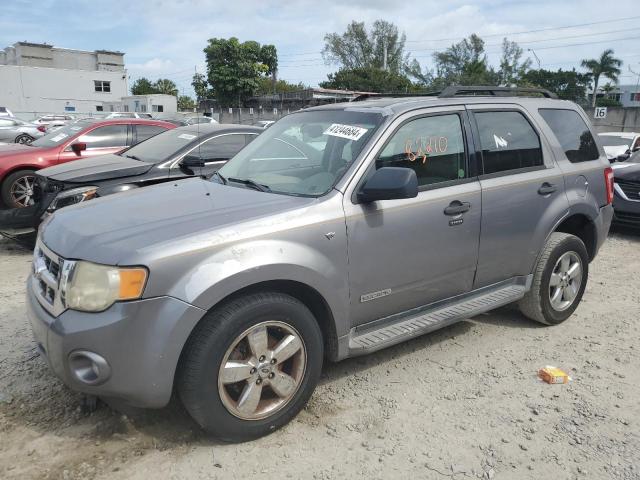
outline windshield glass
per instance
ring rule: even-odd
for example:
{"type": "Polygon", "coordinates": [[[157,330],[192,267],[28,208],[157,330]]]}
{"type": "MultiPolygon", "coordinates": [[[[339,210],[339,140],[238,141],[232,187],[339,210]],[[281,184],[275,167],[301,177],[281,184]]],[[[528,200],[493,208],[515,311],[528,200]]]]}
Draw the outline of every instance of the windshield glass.
{"type": "Polygon", "coordinates": [[[618,136],[604,135],[598,135],[600,142],[603,146],[625,146],[629,148],[633,139],[627,138],[623,138],[618,136]]]}
{"type": "Polygon", "coordinates": [[[151,163],[158,163],[172,158],[174,154],[186,146],[194,142],[198,137],[197,132],[186,131],[179,129],[173,129],[156,135],[136,145],[121,153],[120,156],[133,157],[138,160],[151,163]]]}
{"type": "Polygon", "coordinates": [[[68,125],[56,130],[51,133],[40,138],[32,142],[30,146],[39,147],[53,147],[61,144],[70,138],[75,136],[93,123],[89,122],[79,122],[68,125]]]}
{"type": "Polygon", "coordinates": [[[317,110],[291,114],[271,126],[255,140],[242,150],[228,163],[220,169],[220,173],[230,184],[247,185],[246,180],[254,182],[275,193],[309,196],[319,196],[328,192],[356,158],[368,140],[382,123],[384,117],[379,113],[368,113],[340,110],[317,110]]]}

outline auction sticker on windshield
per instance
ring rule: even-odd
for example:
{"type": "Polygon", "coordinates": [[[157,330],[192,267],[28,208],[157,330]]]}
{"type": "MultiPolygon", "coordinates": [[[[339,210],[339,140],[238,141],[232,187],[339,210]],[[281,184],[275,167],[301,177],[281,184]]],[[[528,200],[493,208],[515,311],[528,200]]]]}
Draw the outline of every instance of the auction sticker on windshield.
{"type": "Polygon", "coordinates": [[[50,139],[53,142],[57,143],[64,139],[68,137],[68,135],[63,133],[61,133],[50,139]]]}
{"type": "Polygon", "coordinates": [[[322,133],[326,135],[334,136],[351,140],[356,141],[360,139],[368,130],[368,129],[360,127],[340,124],[332,124],[328,129],[322,133]]]}

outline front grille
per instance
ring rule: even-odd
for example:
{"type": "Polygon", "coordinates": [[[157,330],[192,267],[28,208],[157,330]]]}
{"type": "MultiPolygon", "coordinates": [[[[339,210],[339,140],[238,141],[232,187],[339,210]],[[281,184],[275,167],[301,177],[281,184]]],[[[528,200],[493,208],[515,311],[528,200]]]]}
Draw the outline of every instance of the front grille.
{"type": "Polygon", "coordinates": [[[640,224],[640,213],[636,213],[626,212],[615,211],[615,219],[620,222],[638,224],[640,224]]]}
{"type": "Polygon", "coordinates": [[[64,260],[51,251],[40,241],[38,241],[34,251],[33,266],[33,275],[32,286],[40,304],[54,316],[58,316],[64,309],[62,300],[60,296],[59,288],[64,264],[64,260]]]}
{"type": "Polygon", "coordinates": [[[621,189],[628,198],[634,200],[640,200],[640,182],[631,181],[619,179],[616,179],[615,182],[621,189]]]}

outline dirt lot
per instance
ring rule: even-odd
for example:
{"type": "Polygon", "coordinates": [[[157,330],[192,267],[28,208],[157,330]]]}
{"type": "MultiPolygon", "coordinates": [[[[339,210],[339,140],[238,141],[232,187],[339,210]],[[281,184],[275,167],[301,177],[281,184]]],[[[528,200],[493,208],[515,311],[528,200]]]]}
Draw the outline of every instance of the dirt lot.
{"type": "Polygon", "coordinates": [[[505,308],[370,356],[325,366],[322,382],[307,408],[287,428],[259,441],[238,445],[220,444],[205,437],[176,403],[166,409],[126,417],[103,406],[88,415],[79,409],[80,398],[54,378],[34,349],[24,311],[24,284],[30,264],[30,252],[0,239],[0,479],[68,479],[281,478],[308,479],[380,478],[595,479],[640,479],[640,234],[614,233],[592,265],[586,296],[575,315],[561,326],[546,329],[524,319],[516,310],[505,308]],[[536,379],[537,368],[550,364],[569,370],[572,380],[568,385],[546,385],[536,379]]]}

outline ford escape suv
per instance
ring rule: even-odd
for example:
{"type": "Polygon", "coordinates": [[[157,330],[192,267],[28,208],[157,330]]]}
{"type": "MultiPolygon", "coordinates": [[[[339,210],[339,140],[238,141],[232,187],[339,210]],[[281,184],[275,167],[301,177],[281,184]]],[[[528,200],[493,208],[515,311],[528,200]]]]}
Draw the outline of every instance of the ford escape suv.
{"type": "Polygon", "coordinates": [[[62,209],[42,223],[27,288],[27,309],[38,346],[56,375],[73,389],[117,403],[140,407],[164,407],[175,390],[194,419],[207,431],[225,440],[239,441],[265,435],[290,421],[308,401],[320,376],[323,359],[335,361],[372,352],[515,301],[527,317],[550,326],[565,321],[577,308],[586,286],[589,264],[606,238],[612,217],[613,174],[581,108],[545,92],[482,87],[450,87],[437,96],[374,99],[312,108],[286,116],[264,132],[208,180],[188,179],[123,193],[62,209]]]}

